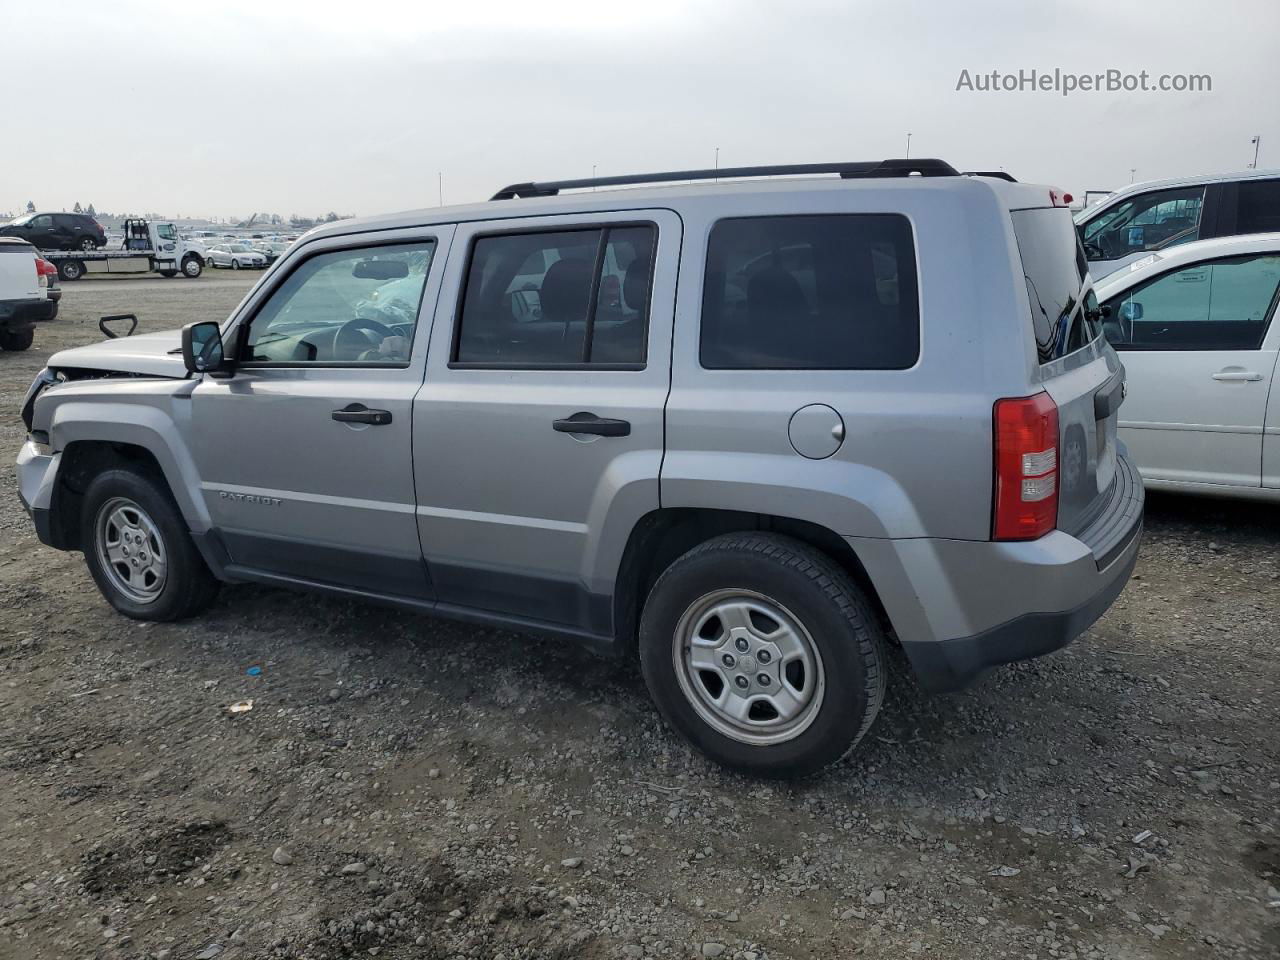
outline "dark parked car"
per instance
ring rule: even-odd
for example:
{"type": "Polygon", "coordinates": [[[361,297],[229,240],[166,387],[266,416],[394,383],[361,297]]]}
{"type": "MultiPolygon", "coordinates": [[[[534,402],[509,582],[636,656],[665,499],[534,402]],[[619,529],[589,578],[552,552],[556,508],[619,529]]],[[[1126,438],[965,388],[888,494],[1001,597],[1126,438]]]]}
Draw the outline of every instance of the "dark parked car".
{"type": "Polygon", "coordinates": [[[28,241],[40,249],[53,250],[91,250],[106,246],[106,231],[92,217],[84,214],[66,213],[31,213],[17,218],[0,228],[0,236],[12,236],[28,241]]]}

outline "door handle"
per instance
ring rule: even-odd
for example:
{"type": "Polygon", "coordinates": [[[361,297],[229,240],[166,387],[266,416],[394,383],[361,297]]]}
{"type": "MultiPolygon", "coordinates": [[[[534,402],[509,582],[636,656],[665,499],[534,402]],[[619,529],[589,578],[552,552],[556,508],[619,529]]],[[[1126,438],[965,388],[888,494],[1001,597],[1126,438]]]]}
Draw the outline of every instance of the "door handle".
{"type": "Polygon", "coordinates": [[[373,425],[384,425],[392,423],[392,415],[388,410],[370,409],[359,403],[352,403],[346,407],[333,411],[331,415],[333,420],[345,423],[359,423],[373,425]]]}
{"type": "Polygon", "coordinates": [[[1254,371],[1249,371],[1237,368],[1226,368],[1211,375],[1213,379],[1219,381],[1235,382],[1242,381],[1259,381],[1263,379],[1262,374],[1254,371]]]}
{"type": "Polygon", "coordinates": [[[552,428],[558,432],[574,434],[586,434],[617,437],[629,436],[631,428],[630,422],[625,420],[602,418],[588,412],[578,412],[568,418],[555,420],[552,428]]]}

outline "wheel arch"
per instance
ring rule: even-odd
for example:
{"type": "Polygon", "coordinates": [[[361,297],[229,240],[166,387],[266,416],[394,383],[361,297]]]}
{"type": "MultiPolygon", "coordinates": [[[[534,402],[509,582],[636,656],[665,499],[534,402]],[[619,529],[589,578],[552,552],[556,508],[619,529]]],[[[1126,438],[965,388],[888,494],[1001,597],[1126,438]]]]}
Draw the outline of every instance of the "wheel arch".
{"type": "Polygon", "coordinates": [[[867,570],[848,541],[825,526],[806,520],[772,514],[704,508],[664,508],[647,513],[635,524],[622,554],[613,596],[614,633],[620,652],[630,653],[636,649],[640,616],[645,600],[661,573],[680,556],[702,543],[724,534],[747,532],[773,533],[799,541],[821,552],[835,561],[863,592],[884,629],[892,636],[892,625],[867,570]]]}
{"type": "Polygon", "coordinates": [[[195,465],[177,433],[177,426],[157,408],[131,404],[70,404],[62,404],[55,412],[49,431],[52,445],[60,452],[58,478],[51,507],[51,520],[64,536],[78,539],[79,501],[93,476],[108,468],[129,466],[150,472],[165,484],[189,530],[198,534],[208,530],[212,524],[198,492],[199,482],[195,465]]]}

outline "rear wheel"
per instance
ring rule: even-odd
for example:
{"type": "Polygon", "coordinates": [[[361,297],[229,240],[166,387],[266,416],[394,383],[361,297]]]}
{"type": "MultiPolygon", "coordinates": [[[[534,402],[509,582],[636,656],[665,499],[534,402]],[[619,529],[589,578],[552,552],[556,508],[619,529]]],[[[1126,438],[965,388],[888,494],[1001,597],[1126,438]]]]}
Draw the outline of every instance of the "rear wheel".
{"type": "Polygon", "coordinates": [[[82,262],[74,260],[65,260],[58,265],[59,277],[65,281],[73,281],[77,280],[83,276],[85,268],[82,262]]]}
{"type": "Polygon", "coordinates": [[[104,597],[118,611],[135,619],[165,621],[187,618],[208,606],[217,595],[218,584],[199,555],[175,503],[161,482],[149,473],[120,468],[103,471],[89,485],[84,497],[81,524],[81,541],[89,570],[104,597]]]}
{"type": "Polygon", "coordinates": [[[83,251],[92,251],[98,249],[98,243],[93,237],[83,237],[78,244],[78,248],[83,251]]]}
{"type": "Polygon", "coordinates": [[[159,271],[160,275],[165,278],[172,278],[176,276],[178,272],[177,270],[171,270],[168,269],[159,271]]]}
{"type": "Polygon", "coordinates": [[[640,654],[646,684],[665,719],[710,759],[748,773],[774,777],[797,777],[812,773],[848,752],[870,728],[884,696],[883,633],[858,587],[833,560],[803,543],[781,536],[747,533],[722,536],[696,547],[675,561],[660,577],[646,601],[641,621],[640,654]]]}
{"type": "Polygon", "coordinates": [[[0,332],[0,349],[8,351],[22,351],[27,349],[32,345],[34,338],[34,328],[28,328],[24,330],[17,330],[7,329],[0,332]]]}

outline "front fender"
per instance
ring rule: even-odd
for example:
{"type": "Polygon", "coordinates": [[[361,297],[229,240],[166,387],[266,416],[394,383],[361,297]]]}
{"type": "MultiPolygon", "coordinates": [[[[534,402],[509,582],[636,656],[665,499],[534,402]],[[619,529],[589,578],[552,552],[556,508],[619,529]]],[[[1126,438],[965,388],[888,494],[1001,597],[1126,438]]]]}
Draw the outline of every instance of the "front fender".
{"type": "MultiPolygon", "coordinates": [[[[131,444],[149,452],[158,464],[189,528],[194,533],[203,533],[211,528],[211,519],[201,497],[194,495],[199,489],[198,473],[185,439],[190,426],[190,390],[196,385],[193,380],[175,385],[173,381],[155,381],[167,389],[109,401],[50,396],[46,399],[54,404],[48,428],[51,449],[61,452],[75,442],[86,441],[131,444]]],[[[100,386],[104,381],[91,381],[100,386]]]]}

